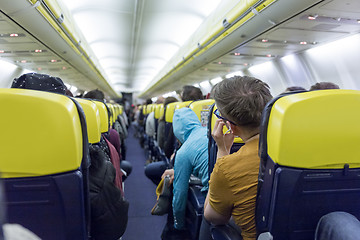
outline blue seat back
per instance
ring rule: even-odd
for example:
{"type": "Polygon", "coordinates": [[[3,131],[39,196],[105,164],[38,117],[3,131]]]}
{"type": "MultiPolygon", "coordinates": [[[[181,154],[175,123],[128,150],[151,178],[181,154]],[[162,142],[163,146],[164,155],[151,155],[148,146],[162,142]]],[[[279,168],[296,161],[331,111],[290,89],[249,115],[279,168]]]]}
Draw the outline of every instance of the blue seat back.
{"type": "Polygon", "coordinates": [[[20,224],[32,231],[42,239],[87,239],[89,230],[89,207],[86,198],[88,193],[87,170],[89,166],[88,143],[85,117],[81,105],[64,95],[31,90],[17,89],[0,89],[0,103],[3,113],[0,124],[2,134],[0,155],[2,160],[0,164],[5,191],[8,222],[20,224]]]}
{"type": "Polygon", "coordinates": [[[360,92],[349,90],[321,90],[280,96],[272,100],[266,107],[264,111],[260,137],[260,150],[261,162],[260,166],[256,214],[257,233],[270,232],[275,239],[313,239],[317,223],[321,216],[334,211],[343,211],[348,212],[360,219],[360,206],[358,202],[360,198],[360,151],[359,147],[360,141],[360,92]]]}

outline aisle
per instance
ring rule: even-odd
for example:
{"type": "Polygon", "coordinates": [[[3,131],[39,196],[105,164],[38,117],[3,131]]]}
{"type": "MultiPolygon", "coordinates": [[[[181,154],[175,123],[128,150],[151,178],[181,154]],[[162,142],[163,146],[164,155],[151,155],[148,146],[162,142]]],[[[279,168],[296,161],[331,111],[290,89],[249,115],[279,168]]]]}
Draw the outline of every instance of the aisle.
{"type": "Polygon", "coordinates": [[[159,240],[160,238],[163,227],[166,221],[166,216],[153,216],[149,213],[155,203],[156,197],[155,190],[156,186],[144,175],[144,166],[145,160],[144,151],[140,146],[139,141],[133,135],[133,130],[130,126],[128,137],[126,140],[127,152],[127,160],[131,162],[133,169],[131,174],[125,182],[125,196],[130,204],[128,226],[122,240],[159,240]]]}

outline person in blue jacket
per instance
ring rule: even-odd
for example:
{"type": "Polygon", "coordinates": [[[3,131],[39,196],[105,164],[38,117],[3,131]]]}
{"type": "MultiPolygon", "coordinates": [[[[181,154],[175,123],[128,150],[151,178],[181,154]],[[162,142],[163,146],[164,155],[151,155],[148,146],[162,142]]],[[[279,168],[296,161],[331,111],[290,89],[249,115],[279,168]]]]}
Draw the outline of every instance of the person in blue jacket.
{"type": "Polygon", "coordinates": [[[173,131],[175,136],[182,145],[176,153],[175,158],[174,169],[166,170],[162,176],[169,175],[173,183],[173,201],[172,201],[174,221],[174,228],[177,230],[185,230],[185,214],[189,183],[190,175],[192,174],[200,179],[203,186],[202,191],[206,193],[208,189],[208,147],[207,128],[202,126],[196,114],[189,108],[183,108],[175,111],[173,118],[173,131]]]}

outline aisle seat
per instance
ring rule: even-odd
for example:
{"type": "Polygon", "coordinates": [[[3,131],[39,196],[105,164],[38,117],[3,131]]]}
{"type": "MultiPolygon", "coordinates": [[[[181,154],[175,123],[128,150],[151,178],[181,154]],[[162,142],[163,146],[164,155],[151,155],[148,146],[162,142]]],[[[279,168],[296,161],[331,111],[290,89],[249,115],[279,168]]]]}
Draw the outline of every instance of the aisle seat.
{"type": "Polygon", "coordinates": [[[261,158],[257,199],[256,220],[258,234],[271,234],[274,239],[305,239],[313,239],[316,226],[318,221],[323,215],[335,211],[344,211],[352,214],[360,220],[360,206],[357,202],[360,198],[360,110],[360,92],[352,90],[321,90],[316,91],[280,96],[272,100],[265,109],[261,129],[259,151],[261,158]]]}
{"type": "Polygon", "coordinates": [[[7,216],[9,223],[17,223],[29,229],[43,239],[87,239],[89,230],[87,217],[89,206],[86,206],[84,185],[86,185],[86,169],[89,165],[86,124],[84,115],[80,105],[68,97],[63,95],[39,91],[20,89],[0,89],[0,102],[3,113],[0,119],[1,136],[0,145],[0,155],[1,159],[0,166],[6,197],[7,216]]]}

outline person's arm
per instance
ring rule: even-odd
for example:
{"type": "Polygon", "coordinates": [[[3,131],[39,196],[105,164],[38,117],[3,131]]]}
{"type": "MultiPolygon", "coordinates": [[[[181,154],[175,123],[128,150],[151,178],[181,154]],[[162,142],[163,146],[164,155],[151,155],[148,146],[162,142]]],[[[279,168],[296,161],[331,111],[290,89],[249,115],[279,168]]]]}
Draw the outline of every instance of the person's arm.
{"type": "Polygon", "coordinates": [[[185,213],[188,193],[189,183],[189,179],[191,174],[192,168],[190,161],[187,158],[187,153],[183,154],[180,150],[176,155],[175,160],[174,172],[173,193],[174,193],[172,205],[173,205],[174,225],[175,229],[183,229],[185,226],[185,213]]]}
{"type": "MultiPolygon", "coordinates": [[[[218,147],[217,156],[217,158],[220,158],[226,155],[230,154],[230,150],[234,140],[234,135],[230,128],[226,134],[223,133],[223,128],[225,124],[223,120],[219,119],[217,119],[215,123],[214,128],[212,132],[212,136],[214,139],[218,147]]],[[[231,124],[227,125],[230,126],[230,125],[231,124]]]]}
{"type": "MultiPolygon", "coordinates": [[[[205,219],[214,224],[219,225],[224,224],[228,222],[231,216],[233,206],[233,202],[232,197],[233,195],[229,181],[222,172],[220,164],[216,163],[215,167],[211,175],[209,184],[209,188],[207,196],[204,205],[204,215],[205,219]]],[[[227,159],[221,159],[225,161],[227,159]]]]}
{"type": "Polygon", "coordinates": [[[209,195],[207,195],[204,205],[204,215],[205,219],[215,225],[221,225],[226,224],[229,220],[231,216],[232,215],[227,215],[227,216],[220,214],[213,209],[209,203],[209,195]]]}

